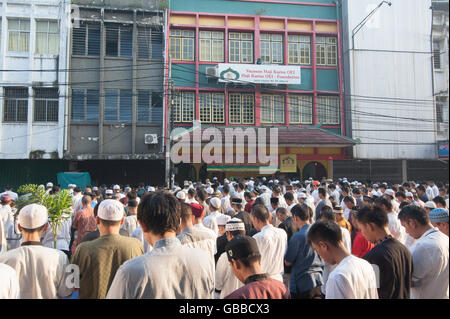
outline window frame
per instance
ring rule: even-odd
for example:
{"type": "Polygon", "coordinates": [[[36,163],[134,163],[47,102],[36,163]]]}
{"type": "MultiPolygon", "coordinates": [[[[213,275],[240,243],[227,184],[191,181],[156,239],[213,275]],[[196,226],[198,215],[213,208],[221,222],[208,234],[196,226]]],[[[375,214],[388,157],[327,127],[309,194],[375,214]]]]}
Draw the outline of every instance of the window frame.
{"type": "Polygon", "coordinates": [[[261,93],[261,107],[260,105],[261,112],[261,124],[285,124],[285,102],[286,100],[284,94],[267,94],[261,93]],[[277,99],[281,99],[281,109],[282,113],[281,114],[280,121],[276,120],[277,115],[280,110],[277,109],[277,103],[277,99]],[[269,120],[264,113],[268,113],[266,112],[270,113],[269,120]],[[269,101],[269,105],[265,104],[269,101]],[[267,106],[269,107],[266,111],[267,106]]]}
{"type": "Polygon", "coordinates": [[[160,31],[156,30],[150,26],[144,25],[137,25],[137,59],[154,60],[163,60],[164,40],[164,34],[160,31]],[[154,55],[153,47],[154,47],[156,41],[155,40],[154,34],[156,35],[159,33],[161,37],[161,46],[162,50],[159,56],[154,55]],[[146,40],[146,47],[142,47],[142,42],[146,40]],[[146,55],[142,54],[147,50],[146,55]]]}
{"type": "Polygon", "coordinates": [[[199,122],[204,123],[225,124],[225,93],[215,92],[199,92],[199,122]],[[215,103],[218,101],[214,98],[219,97],[219,95],[222,103],[215,103]],[[202,116],[207,116],[210,120],[202,120],[202,116]],[[205,114],[204,110],[208,111],[206,115],[205,114]],[[206,101],[206,105],[202,104],[206,101]]]}
{"type": "MultiPolygon", "coordinates": [[[[133,120],[133,94],[131,89],[119,89],[105,88],[105,102],[103,118],[103,123],[120,123],[131,124],[133,120]],[[106,101],[107,103],[107,98],[111,98],[115,98],[115,103],[116,103],[114,112],[115,112],[114,119],[107,119],[107,108],[106,101]],[[127,107],[124,100],[131,97],[131,103],[129,109],[129,120],[126,118],[127,114],[122,113],[127,107]]],[[[108,116],[112,115],[113,113],[109,114],[108,112],[108,116]]]]}
{"type": "Polygon", "coordinates": [[[255,123],[255,93],[251,93],[229,92],[228,95],[228,123],[235,125],[243,124],[254,125],[255,123]],[[232,116],[233,107],[239,111],[239,122],[233,121],[231,120],[234,118],[237,116],[232,116]],[[233,98],[239,96],[238,106],[233,106],[232,104],[233,98]],[[253,121],[244,121],[245,115],[250,115],[253,121]],[[248,101],[252,101],[252,103],[246,106],[245,103],[250,102],[248,101]],[[247,107],[247,109],[243,108],[247,107]]]}
{"type": "Polygon", "coordinates": [[[287,44],[288,56],[288,65],[305,65],[310,66],[312,63],[312,56],[311,43],[312,39],[311,35],[299,34],[288,34],[287,44]],[[307,46],[307,50],[308,53],[307,58],[308,62],[302,62],[302,57],[303,59],[302,53],[307,51],[306,50],[303,46],[307,46]],[[296,52],[295,56],[290,54],[293,51],[297,51],[296,52]],[[302,41],[302,38],[308,38],[308,41],[302,41]],[[294,45],[297,47],[296,50],[291,49],[294,45]],[[293,61],[294,58],[298,59],[297,63],[293,61]],[[294,37],[295,37],[299,37],[295,42],[294,37]]]}
{"type": "Polygon", "coordinates": [[[339,96],[333,95],[317,95],[317,119],[318,123],[322,123],[324,125],[340,125],[341,123],[340,115],[341,111],[340,110],[340,100],[339,96]],[[331,120],[332,114],[333,116],[331,107],[335,106],[336,108],[335,115],[336,121],[331,120]],[[328,102],[332,100],[336,100],[336,105],[332,105],[328,102]],[[326,103],[322,103],[320,99],[326,99],[326,103]],[[322,118],[323,114],[326,117],[322,118]]]}
{"type": "Polygon", "coordinates": [[[195,119],[196,97],[195,92],[191,91],[183,91],[177,92],[174,96],[174,103],[171,114],[173,118],[174,123],[191,123],[195,119]],[[192,105],[187,105],[188,99],[192,99],[188,102],[191,103],[192,101],[192,105]],[[190,116],[186,117],[185,116],[189,115],[188,112],[192,112],[190,116]]]}
{"type": "Polygon", "coordinates": [[[28,121],[28,108],[29,94],[28,87],[4,87],[4,91],[3,114],[3,122],[6,123],[27,123],[28,121]],[[15,119],[11,120],[6,119],[6,112],[8,107],[7,102],[13,100],[14,102],[14,118],[15,119]],[[18,97],[8,96],[8,91],[10,90],[22,90],[27,93],[25,97],[18,97]],[[25,119],[23,120],[18,120],[19,111],[19,107],[21,107],[19,104],[20,101],[24,101],[26,102],[25,113],[24,111],[25,119]]]}
{"type": "Polygon", "coordinates": [[[70,119],[71,123],[82,124],[88,123],[89,124],[96,124],[100,123],[100,90],[81,88],[72,88],[71,91],[71,106],[70,110],[71,114],[70,119]],[[73,120],[73,92],[74,90],[81,91],[83,91],[83,119],[81,120],[73,120]],[[97,102],[97,111],[96,118],[97,119],[93,120],[88,119],[88,115],[92,115],[91,114],[87,112],[88,108],[89,101],[88,98],[94,96],[98,97],[97,102]]]}
{"type": "Polygon", "coordinates": [[[34,87],[33,90],[33,122],[42,123],[46,123],[59,122],[59,89],[54,87],[50,88],[40,88],[34,87]],[[37,120],[36,118],[36,114],[38,110],[37,103],[35,103],[39,101],[45,101],[45,120],[37,120]],[[57,103],[56,114],[56,119],[52,120],[49,120],[48,117],[49,112],[48,111],[49,106],[49,102],[55,102],[57,103]],[[55,97],[37,97],[37,91],[39,90],[54,90],[56,94],[55,97]]]}
{"type": "Polygon", "coordinates": [[[225,59],[225,32],[221,31],[203,30],[199,30],[199,62],[214,62],[223,63],[225,59]],[[216,52],[215,52],[217,48],[215,47],[215,43],[219,43],[220,56],[214,56],[216,52]],[[205,58],[204,53],[205,47],[208,47],[209,53],[209,58],[205,58]],[[221,37],[214,37],[213,34],[221,34],[221,37]],[[209,33],[209,37],[201,36],[207,33],[209,33]],[[202,43],[206,43],[205,46],[202,46],[202,43]]]}
{"type": "Polygon", "coordinates": [[[313,95],[301,94],[289,94],[289,124],[308,125],[313,125],[313,95]],[[304,117],[302,115],[307,114],[309,118],[309,121],[303,121],[304,117]],[[298,115],[297,120],[293,121],[294,115],[296,112],[298,115]],[[299,103],[293,105],[292,101],[298,99],[299,103]],[[308,110],[310,112],[302,112],[306,107],[308,110]],[[296,111],[292,108],[294,105],[297,109],[296,111]],[[306,106],[301,103],[307,103],[307,107],[306,106]]]}
{"type": "Polygon", "coordinates": [[[80,21],[80,28],[72,28],[72,37],[71,41],[72,41],[71,55],[75,56],[92,57],[96,57],[100,56],[101,44],[100,46],[101,36],[101,27],[100,23],[85,21],[80,21]],[[80,29],[84,29],[83,50],[83,54],[74,54],[74,30],[78,30],[80,29]],[[96,32],[94,31],[98,31],[98,40],[90,44],[91,33],[96,32]],[[92,46],[93,43],[97,43],[97,46],[92,46]]]}
{"type": "Polygon", "coordinates": [[[8,32],[8,47],[7,51],[9,52],[20,53],[29,53],[30,51],[30,47],[31,19],[23,18],[9,17],[7,18],[8,32]],[[10,49],[11,33],[12,32],[17,32],[18,34],[18,46],[19,50],[18,51],[10,49]],[[27,39],[26,46],[27,46],[26,50],[22,50],[21,46],[20,48],[21,38],[26,35],[27,39]],[[17,30],[11,30],[10,27],[10,22],[12,21],[18,21],[19,23],[19,29],[17,30]],[[23,22],[28,22],[28,31],[23,30],[22,31],[21,26],[23,22]]]}
{"type": "Polygon", "coordinates": [[[36,19],[36,28],[35,44],[35,48],[34,52],[35,54],[46,55],[58,55],[59,53],[60,31],[60,29],[59,20],[54,20],[36,19]],[[42,53],[37,52],[38,46],[38,33],[44,33],[43,31],[38,31],[38,26],[37,28],[38,23],[44,23],[44,21],[47,25],[47,29],[45,33],[46,34],[46,52],[42,53]],[[49,52],[49,39],[50,35],[56,35],[58,44],[57,48],[57,52],[49,52]],[[57,32],[50,32],[50,23],[56,23],[57,28],[57,32]]]}
{"type": "Polygon", "coordinates": [[[283,34],[275,33],[261,33],[260,36],[260,51],[261,61],[266,64],[274,64],[283,65],[284,63],[284,38],[283,34]],[[281,49],[281,51],[279,55],[280,60],[278,61],[274,61],[274,48],[275,50],[274,44],[279,44],[281,49]],[[264,60],[263,55],[263,43],[269,45],[269,61],[264,60]],[[282,40],[273,40],[274,36],[280,36],[282,40]],[[262,38],[267,35],[271,38],[267,40],[262,38]]]}
{"type": "Polygon", "coordinates": [[[325,36],[319,35],[321,36],[316,36],[316,66],[333,67],[338,67],[338,44],[336,36],[329,36],[323,35],[325,36]],[[329,51],[332,49],[335,51],[333,57],[330,57],[331,52],[329,51]],[[319,52],[323,53],[323,57],[319,57],[319,52]],[[324,41],[318,41],[323,37],[324,41]],[[328,41],[333,39],[334,43],[328,41]],[[330,62],[331,59],[335,62],[330,62]],[[319,46],[321,48],[319,51],[319,46]]]}
{"type": "Polygon", "coordinates": [[[177,61],[186,61],[191,62],[195,61],[195,31],[190,29],[171,29],[169,37],[169,53],[172,60],[177,61]],[[174,56],[172,54],[173,46],[172,42],[179,41],[179,51],[180,55],[174,56]],[[188,52],[189,56],[185,57],[185,41],[192,41],[192,45],[187,46],[192,48],[192,52],[188,52]],[[187,32],[193,36],[186,36],[185,33],[187,32]],[[180,34],[171,34],[174,33],[179,33],[180,34]]]}
{"type": "MultiPolygon", "coordinates": [[[[255,57],[254,50],[254,44],[255,38],[253,33],[249,32],[241,32],[229,31],[228,36],[228,63],[232,63],[253,64],[254,62],[255,57]],[[248,51],[251,52],[251,60],[246,62],[243,58],[243,44],[247,44],[251,43],[251,50],[248,51]],[[238,51],[239,61],[235,60],[232,60],[232,56],[237,55],[235,54],[233,55],[231,52],[233,46],[231,44],[235,42],[239,43],[238,44],[238,48],[237,49],[238,51]],[[251,39],[242,39],[242,35],[251,35],[251,39]],[[239,38],[232,38],[231,35],[236,35],[234,34],[239,35],[239,38]]],[[[249,48],[245,48],[246,51],[249,48]]]]}
{"type": "Polygon", "coordinates": [[[104,27],[105,33],[105,57],[111,58],[109,57],[126,58],[131,59],[133,56],[133,24],[115,23],[105,23],[104,27]],[[116,44],[117,55],[113,55],[112,53],[108,54],[108,32],[117,31],[117,35],[116,44]],[[123,38],[123,33],[128,33],[129,31],[131,34],[131,38],[130,47],[126,50],[124,50],[123,45],[125,41],[123,38]],[[123,51],[129,51],[129,55],[124,55],[123,51]]]}

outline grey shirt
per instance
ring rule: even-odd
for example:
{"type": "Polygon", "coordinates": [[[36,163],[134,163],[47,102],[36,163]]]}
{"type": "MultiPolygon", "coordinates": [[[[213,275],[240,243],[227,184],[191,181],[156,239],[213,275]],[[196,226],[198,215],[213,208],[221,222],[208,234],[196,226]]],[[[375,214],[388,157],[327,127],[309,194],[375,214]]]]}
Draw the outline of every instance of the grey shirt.
{"type": "Polygon", "coordinates": [[[183,246],[178,238],[170,238],[157,241],[154,246],[152,251],[124,263],[118,270],[107,295],[107,299],[209,299],[213,298],[214,286],[214,260],[211,260],[210,255],[202,249],[183,246]]]}
{"type": "Polygon", "coordinates": [[[207,228],[201,223],[192,226],[184,229],[177,237],[183,245],[193,248],[200,248],[207,251],[210,255],[213,260],[217,251],[216,246],[217,235],[211,229],[207,228]]]}

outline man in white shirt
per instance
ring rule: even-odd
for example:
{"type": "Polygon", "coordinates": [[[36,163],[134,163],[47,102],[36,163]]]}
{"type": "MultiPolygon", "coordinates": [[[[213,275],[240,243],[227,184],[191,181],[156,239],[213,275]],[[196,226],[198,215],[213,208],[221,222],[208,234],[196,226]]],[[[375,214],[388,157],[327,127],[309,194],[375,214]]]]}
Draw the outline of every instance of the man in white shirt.
{"type": "Polygon", "coordinates": [[[188,192],[187,193],[187,199],[185,201],[186,204],[190,204],[193,203],[198,204],[198,202],[195,198],[196,192],[194,188],[189,188],[188,192]]]}
{"type": "Polygon", "coordinates": [[[211,212],[208,216],[204,218],[202,222],[204,226],[214,231],[214,232],[218,237],[219,235],[219,231],[217,222],[217,218],[223,214],[219,212],[219,211],[221,207],[221,201],[218,197],[214,197],[210,199],[209,203],[209,207],[211,212]]]}
{"type": "Polygon", "coordinates": [[[82,192],[80,187],[75,187],[73,191],[72,198],[72,203],[73,211],[76,212],[81,209],[82,209],[82,198],[83,196],[81,192],[82,192]]]}
{"type": "Polygon", "coordinates": [[[0,263],[4,263],[10,266],[16,271],[20,286],[20,297],[24,299],[52,299],[66,297],[70,296],[75,286],[71,285],[68,277],[71,273],[68,268],[69,261],[66,255],[59,250],[43,247],[40,241],[48,226],[48,217],[47,210],[44,206],[36,204],[30,204],[21,209],[18,217],[19,229],[23,235],[23,242],[21,247],[14,249],[0,255],[0,263]]]}
{"type": "Polygon", "coordinates": [[[336,266],[328,278],[326,286],[325,299],[378,299],[377,282],[375,272],[371,265],[366,261],[350,254],[350,252],[344,247],[341,228],[335,222],[329,221],[324,222],[320,221],[313,224],[309,230],[307,235],[308,241],[326,263],[336,266]]]}
{"type": "MultiPolygon", "coordinates": [[[[219,258],[216,265],[215,280],[215,299],[222,299],[243,286],[243,284],[233,273],[232,269],[229,264],[228,258],[226,253],[224,251],[219,258]]],[[[233,218],[227,222],[226,227],[226,235],[228,243],[234,238],[238,236],[245,236],[246,232],[244,223],[238,218],[233,218]]]]}
{"type": "Polygon", "coordinates": [[[388,228],[393,237],[395,238],[403,244],[407,243],[406,242],[406,233],[405,229],[402,225],[398,217],[398,213],[393,210],[392,202],[388,199],[384,197],[380,197],[375,200],[375,205],[379,206],[387,215],[389,220],[389,224],[388,228]]]}
{"type": "Polygon", "coordinates": [[[13,268],[5,264],[0,264],[0,300],[5,299],[20,299],[20,287],[16,272],[13,268]]]}
{"type": "Polygon", "coordinates": [[[231,207],[230,200],[230,188],[228,184],[227,184],[223,186],[222,191],[222,196],[220,205],[222,214],[223,213],[225,213],[228,207],[231,207]]]}
{"type": "Polygon", "coordinates": [[[267,206],[271,205],[270,204],[271,193],[267,187],[267,186],[264,185],[260,187],[261,193],[261,195],[259,197],[263,199],[265,205],[267,206]]]}
{"type": "Polygon", "coordinates": [[[127,261],[118,269],[107,295],[107,299],[213,299],[214,287],[214,262],[205,250],[198,248],[191,248],[181,244],[180,240],[176,238],[176,232],[179,227],[181,216],[179,201],[168,191],[158,191],[154,195],[144,197],[139,207],[138,219],[143,231],[145,238],[154,249],[150,252],[127,261]]]}
{"type": "Polygon", "coordinates": [[[283,282],[284,262],[284,256],[287,246],[287,235],[285,231],[279,228],[275,228],[270,222],[270,214],[266,207],[262,205],[256,205],[252,207],[250,216],[255,229],[259,231],[258,233],[253,236],[257,242],[261,255],[261,265],[263,272],[268,274],[272,278],[283,282]]]}
{"type": "Polygon", "coordinates": [[[394,212],[398,213],[399,211],[399,204],[395,199],[395,192],[391,189],[387,189],[384,194],[384,197],[391,201],[393,209],[394,212]]]}
{"type": "MultiPolygon", "coordinates": [[[[0,223],[2,223],[2,227],[5,237],[7,237],[8,231],[10,227],[10,226],[13,222],[13,215],[11,207],[12,199],[11,195],[3,193],[0,197],[0,223]]],[[[6,245],[6,240],[5,243],[6,245]]]]}
{"type": "Polygon", "coordinates": [[[137,215],[138,202],[134,199],[128,201],[128,215],[125,219],[123,224],[121,225],[121,229],[125,230],[128,234],[131,237],[133,233],[138,226],[137,215]]]}
{"type": "Polygon", "coordinates": [[[411,299],[449,299],[449,237],[444,234],[432,226],[425,210],[413,205],[403,207],[399,214],[399,218],[407,233],[417,241],[410,248],[413,259],[413,269],[411,295],[411,299]]]}

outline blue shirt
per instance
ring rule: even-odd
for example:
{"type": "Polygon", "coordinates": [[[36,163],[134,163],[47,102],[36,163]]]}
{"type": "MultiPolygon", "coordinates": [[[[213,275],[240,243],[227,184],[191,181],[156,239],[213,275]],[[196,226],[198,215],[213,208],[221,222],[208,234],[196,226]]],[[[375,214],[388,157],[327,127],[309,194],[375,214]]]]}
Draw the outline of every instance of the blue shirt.
{"type": "Polygon", "coordinates": [[[312,289],[323,284],[323,280],[322,275],[324,267],[324,263],[320,257],[310,245],[308,245],[306,237],[311,225],[308,224],[304,226],[293,235],[289,241],[287,250],[285,256],[285,261],[292,263],[291,273],[290,292],[298,294],[312,289]]]}

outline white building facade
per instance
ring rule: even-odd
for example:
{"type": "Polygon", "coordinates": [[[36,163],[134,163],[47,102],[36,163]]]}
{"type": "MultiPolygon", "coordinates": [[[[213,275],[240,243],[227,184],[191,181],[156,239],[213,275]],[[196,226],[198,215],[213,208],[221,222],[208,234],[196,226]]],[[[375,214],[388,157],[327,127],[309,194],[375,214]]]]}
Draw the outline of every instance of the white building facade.
{"type": "Polygon", "coordinates": [[[345,94],[346,104],[349,110],[347,116],[347,130],[352,132],[352,138],[361,141],[353,149],[353,157],[360,165],[362,171],[378,170],[379,174],[372,174],[372,180],[377,180],[375,176],[381,176],[387,180],[400,182],[412,179],[431,178],[433,174],[424,171],[425,166],[436,166],[436,175],[442,167],[437,158],[437,125],[433,86],[433,56],[431,31],[432,19],[431,0],[394,0],[390,1],[372,0],[340,0],[342,16],[345,94]]]}
{"type": "Polygon", "coordinates": [[[68,84],[67,47],[69,25],[70,0],[0,0],[0,147],[0,159],[29,159],[33,158],[50,159],[63,159],[67,123],[65,117],[67,105],[66,101],[68,84]]]}

